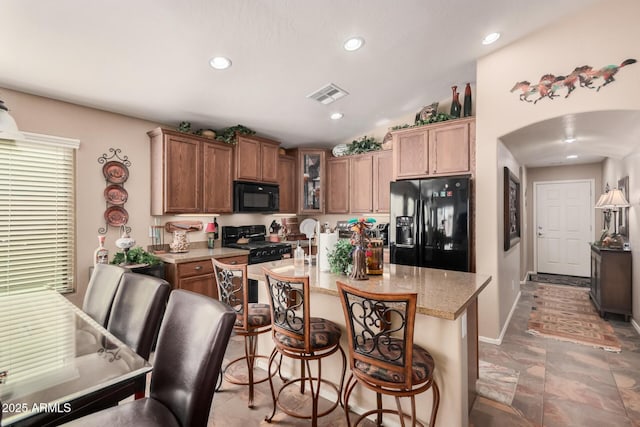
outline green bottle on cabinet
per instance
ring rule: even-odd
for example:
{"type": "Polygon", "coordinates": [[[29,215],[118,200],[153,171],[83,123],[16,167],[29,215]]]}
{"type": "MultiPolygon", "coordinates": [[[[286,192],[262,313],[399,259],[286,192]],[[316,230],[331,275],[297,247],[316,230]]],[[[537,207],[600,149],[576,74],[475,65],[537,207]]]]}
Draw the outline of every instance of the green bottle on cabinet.
{"type": "Polygon", "coordinates": [[[458,118],[460,117],[461,109],[461,105],[459,101],[459,94],[457,91],[457,86],[452,86],[452,100],[450,112],[450,116],[455,117],[453,118],[458,118]]]}

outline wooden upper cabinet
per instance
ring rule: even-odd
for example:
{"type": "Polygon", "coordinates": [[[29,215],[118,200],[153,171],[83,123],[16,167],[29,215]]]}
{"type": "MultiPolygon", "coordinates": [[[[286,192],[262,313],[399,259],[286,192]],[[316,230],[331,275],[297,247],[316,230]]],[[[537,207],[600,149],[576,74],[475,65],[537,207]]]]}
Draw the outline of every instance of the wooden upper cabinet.
{"type": "Polygon", "coordinates": [[[267,182],[278,183],[278,151],[279,143],[263,138],[252,136],[245,136],[239,135],[237,139],[235,161],[236,159],[235,179],[242,181],[267,182]]]}
{"type": "Polygon", "coordinates": [[[345,157],[333,158],[327,160],[327,172],[326,213],[333,214],[349,213],[350,209],[349,201],[350,167],[351,163],[349,158],[345,157]]]}
{"type": "Polygon", "coordinates": [[[203,202],[202,211],[205,213],[229,213],[233,211],[232,198],[232,189],[233,149],[232,145],[203,142],[203,202]]]}
{"type": "Polygon", "coordinates": [[[264,182],[278,182],[279,152],[278,154],[279,144],[275,143],[269,143],[263,142],[261,148],[261,163],[262,175],[261,180],[264,182]]]}
{"type": "Polygon", "coordinates": [[[471,173],[473,176],[475,169],[475,118],[465,118],[413,128],[400,130],[393,133],[393,179],[413,179],[434,176],[442,176],[471,173]]]}
{"type": "Polygon", "coordinates": [[[231,186],[233,147],[222,143],[214,142],[206,138],[161,128],[149,131],[151,160],[151,215],[190,213],[208,213],[231,212],[231,198],[232,190],[231,186]]]}
{"type": "Polygon", "coordinates": [[[391,150],[377,151],[373,156],[373,213],[390,213],[390,184],[393,180],[392,165],[392,154],[391,150]]]}
{"type": "Polygon", "coordinates": [[[393,169],[395,179],[406,179],[419,178],[428,175],[429,169],[428,130],[421,128],[402,131],[393,135],[393,169]]]}
{"type": "Polygon", "coordinates": [[[351,212],[356,213],[369,213],[373,211],[373,154],[366,154],[364,155],[355,156],[350,159],[351,163],[351,179],[350,194],[351,212]]]}
{"type": "Polygon", "coordinates": [[[429,131],[429,139],[431,166],[431,171],[433,175],[446,175],[469,172],[471,168],[469,129],[469,123],[467,122],[444,127],[439,127],[429,131]]]}
{"type": "Polygon", "coordinates": [[[292,156],[279,156],[278,161],[278,177],[280,200],[280,213],[296,213],[297,209],[296,188],[296,158],[292,156]]]}
{"type": "Polygon", "coordinates": [[[324,205],[325,179],[325,150],[313,149],[301,149],[297,150],[298,158],[298,194],[299,214],[315,214],[324,213],[325,209],[324,205]]]}

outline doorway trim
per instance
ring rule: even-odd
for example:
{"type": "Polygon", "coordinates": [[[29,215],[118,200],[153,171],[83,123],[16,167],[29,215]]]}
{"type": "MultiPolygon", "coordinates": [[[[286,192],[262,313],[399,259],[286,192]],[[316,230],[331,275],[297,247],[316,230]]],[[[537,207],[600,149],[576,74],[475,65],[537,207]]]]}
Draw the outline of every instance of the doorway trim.
{"type": "Polygon", "coordinates": [[[533,240],[533,272],[537,274],[538,273],[537,268],[538,248],[536,234],[538,220],[537,215],[537,206],[538,202],[537,197],[537,185],[548,184],[577,183],[588,182],[590,187],[590,203],[591,209],[589,209],[591,233],[591,237],[593,238],[593,234],[595,227],[595,215],[593,206],[595,206],[594,197],[595,179],[591,178],[585,179],[556,180],[548,181],[533,181],[533,205],[532,209],[533,219],[533,228],[531,231],[531,237],[533,240]]]}

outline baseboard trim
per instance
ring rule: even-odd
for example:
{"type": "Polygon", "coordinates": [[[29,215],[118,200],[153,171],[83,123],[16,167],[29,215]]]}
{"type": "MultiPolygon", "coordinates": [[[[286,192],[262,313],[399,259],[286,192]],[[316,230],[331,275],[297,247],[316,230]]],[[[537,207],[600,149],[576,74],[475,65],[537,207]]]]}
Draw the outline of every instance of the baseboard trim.
{"type": "Polygon", "coordinates": [[[498,338],[492,338],[481,336],[477,337],[479,341],[491,344],[497,345],[501,345],[505,334],[509,325],[518,303],[521,296],[521,292],[519,292],[512,306],[504,325],[498,338]]]}
{"type": "Polygon", "coordinates": [[[630,322],[633,327],[640,336],[640,325],[634,320],[636,319],[631,318],[631,322],[630,322]]]}
{"type": "Polygon", "coordinates": [[[530,281],[531,276],[537,272],[533,271],[528,271],[526,275],[525,274],[525,279],[520,281],[520,284],[526,284],[526,282],[530,281]]]}

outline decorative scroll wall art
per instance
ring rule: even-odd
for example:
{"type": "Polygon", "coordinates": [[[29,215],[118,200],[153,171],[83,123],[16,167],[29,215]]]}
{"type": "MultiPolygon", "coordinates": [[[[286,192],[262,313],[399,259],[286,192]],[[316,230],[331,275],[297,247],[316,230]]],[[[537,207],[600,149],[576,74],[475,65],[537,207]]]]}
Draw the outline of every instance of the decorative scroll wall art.
{"type": "Polygon", "coordinates": [[[517,243],[519,242],[521,233],[520,223],[521,219],[520,204],[520,182],[516,175],[511,172],[508,167],[504,167],[504,250],[507,251],[517,243]]]}
{"type": "Polygon", "coordinates": [[[566,91],[563,98],[567,98],[577,87],[582,87],[598,91],[603,87],[615,81],[614,77],[621,68],[636,63],[636,59],[629,58],[618,65],[607,65],[599,69],[594,69],[592,66],[586,65],[576,67],[572,72],[566,75],[562,75],[546,74],[541,77],[538,83],[531,83],[525,80],[516,83],[511,90],[512,93],[518,91],[520,92],[519,99],[526,102],[532,102],[535,104],[542,99],[546,98],[553,99],[562,95],[556,92],[566,91]],[[599,86],[594,85],[600,82],[599,86]]]}
{"type": "Polygon", "coordinates": [[[126,232],[130,234],[131,228],[126,226],[129,216],[124,206],[128,199],[128,194],[123,185],[129,179],[129,167],[132,165],[127,156],[121,156],[121,149],[109,148],[110,156],[104,154],[97,159],[98,163],[103,165],[102,172],[106,182],[106,187],[103,193],[105,200],[106,208],[104,214],[105,226],[98,229],[98,233],[102,235],[107,233],[109,226],[120,228],[124,227],[126,232]]]}

